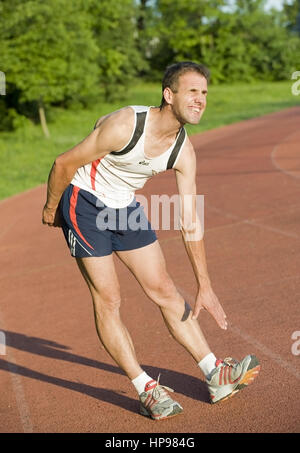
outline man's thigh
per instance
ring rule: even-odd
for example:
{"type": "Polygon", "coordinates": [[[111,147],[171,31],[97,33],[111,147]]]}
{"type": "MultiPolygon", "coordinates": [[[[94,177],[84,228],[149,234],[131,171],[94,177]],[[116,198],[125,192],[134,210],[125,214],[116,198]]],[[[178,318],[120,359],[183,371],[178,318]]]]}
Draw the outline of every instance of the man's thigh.
{"type": "Polygon", "coordinates": [[[101,299],[109,301],[118,300],[120,296],[120,290],[119,283],[113,259],[113,254],[101,257],[96,257],[76,258],[80,270],[89,287],[93,297],[100,297],[101,299]]]}
{"type": "Polygon", "coordinates": [[[166,267],[165,259],[159,243],[156,239],[154,243],[138,249],[128,251],[116,252],[118,256],[131,271],[139,282],[147,294],[150,296],[155,293],[175,294],[176,290],[175,286],[168,273],[166,267]]]}

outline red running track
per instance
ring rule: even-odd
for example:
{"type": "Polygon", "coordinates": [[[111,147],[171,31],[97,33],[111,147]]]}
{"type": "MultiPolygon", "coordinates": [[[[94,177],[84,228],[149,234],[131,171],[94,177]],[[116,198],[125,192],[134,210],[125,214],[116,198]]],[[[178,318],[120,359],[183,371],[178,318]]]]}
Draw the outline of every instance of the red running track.
{"type": "MultiPolygon", "coordinates": [[[[218,357],[231,356],[240,359],[248,353],[257,354],[263,367],[255,383],[232,398],[218,405],[210,405],[203,377],[191,357],[170,337],[156,306],[149,301],[127,269],[116,260],[122,291],[122,315],[135,343],[138,357],[144,369],[155,378],[161,372],[161,383],[176,389],[175,398],[184,406],[184,414],[166,421],[156,422],[138,415],[138,401],[133,387],[99,344],[95,329],[89,293],[66,247],[61,231],[41,225],[41,213],[47,187],[42,186],[0,202],[0,252],[1,275],[0,331],[5,334],[7,346],[0,356],[0,432],[50,432],[54,433],[77,432],[119,433],[300,432],[300,395],[300,344],[300,303],[300,108],[298,107],[210,131],[191,137],[197,151],[198,165],[197,180],[199,193],[205,195],[205,238],[208,266],[214,288],[226,311],[230,324],[228,331],[221,331],[207,313],[201,313],[200,321],[211,348],[218,357]]],[[[159,238],[166,257],[168,268],[179,289],[192,304],[196,288],[194,276],[178,231],[159,231],[159,238]]],[[[153,177],[143,191],[144,195],[177,193],[173,171],[153,177]]]]}

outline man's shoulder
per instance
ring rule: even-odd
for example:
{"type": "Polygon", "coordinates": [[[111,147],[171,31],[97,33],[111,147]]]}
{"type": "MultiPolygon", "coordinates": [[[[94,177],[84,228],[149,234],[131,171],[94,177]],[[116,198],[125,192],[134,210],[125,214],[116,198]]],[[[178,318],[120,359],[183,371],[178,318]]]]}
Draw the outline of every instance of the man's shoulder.
{"type": "Polygon", "coordinates": [[[112,112],[99,118],[94,127],[94,132],[101,142],[105,137],[109,137],[108,140],[110,143],[113,136],[114,142],[112,151],[116,152],[123,149],[130,140],[136,126],[136,112],[146,111],[148,107],[144,106],[133,106],[129,105],[112,112]]]}
{"type": "Polygon", "coordinates": [[[96,121],[94,129],[95,129],[102,124],[107,121],[112,124],[116,122],[121,122],[119,123],[126,124],[131,125],[131,124],[135,117],[136,113],[140,113],[147,112],[150,107],[142,105],[128,105],[102,116],[96,121]]]}
{"type": "Polygon", "coordinates": [[[137,113],[142,112],[149,111],[147,110],[151,107],[144,105],[127,105],[115,111],[111,112],[111,114],[121,114],[127,112],[133,111],[137,113]]]}
{"type": "Polygon", "coordinates": [[[94,128],[95,129],[102,125],[103,126],[104,124],[113,126],[117,125],[124,126],[122,125],[130,126],[132,122],[133,123],[135,115],[135,111],[133,107],[131,106],[126,106],[119,109],[102,116],[96,121],[94,128]]]}
{"type": "Polygon", "coordinates": [[[136,113],[140,113],[145,112],[150,108],[149,106],[141,105],[131,105],[126,108],[132,108],[136,113]]]}

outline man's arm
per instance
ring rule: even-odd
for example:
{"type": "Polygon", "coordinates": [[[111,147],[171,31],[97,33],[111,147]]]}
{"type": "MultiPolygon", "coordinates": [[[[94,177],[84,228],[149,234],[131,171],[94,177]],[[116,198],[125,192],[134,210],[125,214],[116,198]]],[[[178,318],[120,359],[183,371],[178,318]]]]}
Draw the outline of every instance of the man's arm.
{"type": "Polygon", "coordinates": [[[191,262],[198,285],[198,292],[193,312],[193,319],[197,318],[201,309],[206,309],[214,318],[220,327],[224,329],[227,329],[226,315],[215,294],[212,289],[207,267],[203,236],[204,234],[199,216],[197,212],[196,173],[196,159],[193,147],[189,140],[188,140],[175,168],[176,172],[176,179],[179,193],[181,200],[181,231],[187,253],[191,262]]]}
{"type": "Polygon", "coordinates": [[[57,214],[57,208],[61,197],[64,191],[72,180],[77,169],[95,160],[103,157],[111,151],[117,151],[123,148],[130,139],[134,125],[134,111],[130,108],[125,108],[98,120],[96,129],[90,134],[83,141],[66,152],[58,156],[55,161],[49,174],[47,192],[47,200],[43,210],[42,222],[51,226],[58,226],[59,222],[57,214]]]}

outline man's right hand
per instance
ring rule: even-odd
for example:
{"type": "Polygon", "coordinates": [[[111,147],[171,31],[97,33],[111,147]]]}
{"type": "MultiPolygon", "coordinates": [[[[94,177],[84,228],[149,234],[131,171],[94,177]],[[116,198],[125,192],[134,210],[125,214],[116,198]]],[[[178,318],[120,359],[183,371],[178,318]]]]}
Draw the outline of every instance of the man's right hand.
{"type": "Polygon", "coordinates": [[[47,224],[49,226],[57,227],[61,227],[61,222],[60,213],[58,208],[50,208],[45,205],[43,209],[42,218],[42,222],[43,224],[47,224]]]}

